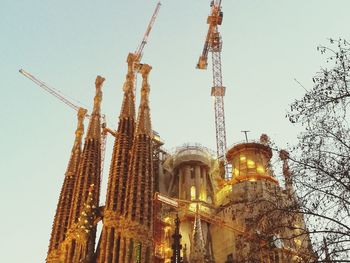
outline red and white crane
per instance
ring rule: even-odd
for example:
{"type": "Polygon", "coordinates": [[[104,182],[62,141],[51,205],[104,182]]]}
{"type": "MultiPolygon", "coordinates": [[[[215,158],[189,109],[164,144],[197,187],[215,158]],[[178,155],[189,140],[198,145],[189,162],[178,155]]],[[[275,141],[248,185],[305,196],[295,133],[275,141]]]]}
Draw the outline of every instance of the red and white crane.
{"type": "Polygon", "coordinates": [[[161,5],[161,4],[160,0],[157,4],[150,21],[147,27],[146,31],[142,40],[140,44],[134,53],[134,54],[136,58],[136,62],[140,62],[143,54],[143,50],[146,44],[151,31],[160,9],[161,5]]]}

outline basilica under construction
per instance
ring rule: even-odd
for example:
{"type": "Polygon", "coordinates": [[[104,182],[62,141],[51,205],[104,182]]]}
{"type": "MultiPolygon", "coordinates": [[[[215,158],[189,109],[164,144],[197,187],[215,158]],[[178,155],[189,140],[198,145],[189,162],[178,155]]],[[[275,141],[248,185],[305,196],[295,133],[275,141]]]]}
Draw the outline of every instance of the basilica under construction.
{"type": "MultiPolygon", "coordinates": [[[[298,231],[306,226],[302,214],[272,213],[277,203],[297,205],[288,162],[288,151],[275,152],[270,145],[268,136],[264,134],[255,141],[245,141],[226,149],[226,139],[223,104],[225,92],[221,77],[221,51],[222,41],[217,27],[222,23],[221,1],[211,1],[211,14],[208,18],[209,30],[197,67],[204,70],[207,66],[207,56],[211,51],[213,63],[213,85],[211,94],[215,99],[215,117],[217,149],[213,151],[199,144],[183,145],[170,152],[163,149],[164,141],[152,128],[149,75],[153,67],[141,61],[142,51],[160,5],[158,4],[142,43],[137,51],[127,56],[127,74],[122,88],[123,100],[115,130],[106,126],[101,112],[103,77],[97,76],[95,84],[95,94],[92,113],[77,107],[78,117],[75,137],[63,181],[53,222],[46,263],[53,263],[116,263],[205,263],[262,262],[270,263],[293,262],[313,262],[315,258],[309,236],[298,231]],[[111,157],[105,203],[100,203],[101,175],[104,159],[106,135],[114,137],[114,145],[111,157]],[[282,175],[278,177],[271,163],[273,153],[283,161],[282,175]],[[142,75],[141,88],[135,89],[135,75],[142,75]],[[139,106],[135,104],[136,89],[140,95],[139,106]],[[98,234],[96,225],[102,221],[102,231],[98,234]],[[84,133],[84,119],[88,119],[88,126],[84,133]],[[283,183],[276,178],[284,178],[283,183]]],[[[22,74],[34,79],[30,74],[22,70],[22,74]]]]}

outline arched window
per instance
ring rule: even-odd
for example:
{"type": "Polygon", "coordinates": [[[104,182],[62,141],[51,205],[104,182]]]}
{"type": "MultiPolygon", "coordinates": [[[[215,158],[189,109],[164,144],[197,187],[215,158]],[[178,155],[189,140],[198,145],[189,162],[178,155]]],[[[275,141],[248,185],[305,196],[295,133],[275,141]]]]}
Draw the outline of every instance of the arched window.
{"type": "Polygon", "coordinates": [[[191,186],[190,191],[191,196],[191,200],[195,200],[196,198],[196,190],[195,186],[191,186]]]}

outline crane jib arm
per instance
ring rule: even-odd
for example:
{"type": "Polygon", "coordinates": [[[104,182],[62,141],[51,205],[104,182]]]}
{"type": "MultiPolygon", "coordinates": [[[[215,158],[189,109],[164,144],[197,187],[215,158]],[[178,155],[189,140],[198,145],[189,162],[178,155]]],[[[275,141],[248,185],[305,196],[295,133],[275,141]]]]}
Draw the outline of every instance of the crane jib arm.
{"type": "MultiPolygon", "coordinates": [[[[63,96],[64,95],[61,95],[59,91],[54,89],[50,87],[42,81],[38,79],[28,72],[23,69],[20,69],[19,72],[26,77],[45,90],[60,100],[68,106],[75,110],[76,111],[78,111],[80,107],[74,104],[63,96]]],[[[90,115],[86,115],[87,117],[90,115]]]]}
{"type": "Polygon", "coordinates": [[[156,19],[159,12],[159,10],[161,6],[161,2],[159,1],[157,4],[153,14],[147,28],[141,43],[137,49],[134,54],[135,54],[138,61],[142,60],[141,59],[142,53],[144,48],[146,44],[150,33],[152,29],[154,23],[156,19]]]}
{"type": "Polygon", "coordinates": [[[220,2],[214,4],[213,0],[211,6],[212,7],[211,12],[207,19],[207,24],[209,24],[209,26],[204,45],[203,50],[196,67],[198,69],[207,69],[207,65],[208,53],[210,51],[221,51],[221,41],[220,36],[218,30],[218,25],[221,25],[223,20],[223,13],[220,6],[222,1],[218,1],[220,2]]]}

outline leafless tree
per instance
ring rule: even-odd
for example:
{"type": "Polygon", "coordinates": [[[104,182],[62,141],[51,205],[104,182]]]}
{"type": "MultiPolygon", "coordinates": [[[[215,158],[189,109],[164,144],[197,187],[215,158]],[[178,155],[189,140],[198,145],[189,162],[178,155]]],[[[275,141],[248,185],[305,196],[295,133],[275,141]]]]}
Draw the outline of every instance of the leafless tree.
{"type": "Polygon", "coordinates": [[[292,175],[293,186],[296,191],[296,206],[283,209],[293,213],[300,213],[304,215],[308,228],[303,230],[310,234],[314,244],[314,248],[319,255],[320,262],[350,262],[350,131],[349,127],[350,79],[350,43],[343,39],[334,40],[330,39],[329,45],[317,47],[321,54],[327,56],[325,65],[312,79],[314,84],[311,90],[307,90],[302,98],[294,101],[287,116],[292,123],[300,124],[305,129],[298,137],[299,141],[297,145],[291,149],[289,159],[292,175]]]}

